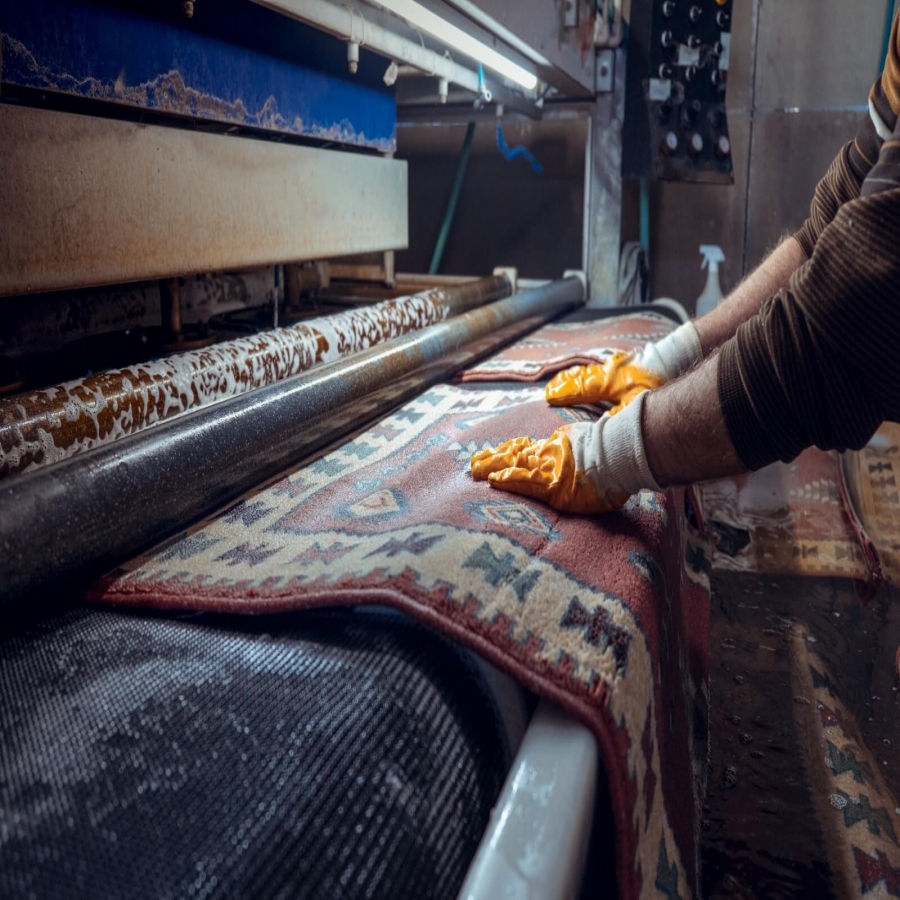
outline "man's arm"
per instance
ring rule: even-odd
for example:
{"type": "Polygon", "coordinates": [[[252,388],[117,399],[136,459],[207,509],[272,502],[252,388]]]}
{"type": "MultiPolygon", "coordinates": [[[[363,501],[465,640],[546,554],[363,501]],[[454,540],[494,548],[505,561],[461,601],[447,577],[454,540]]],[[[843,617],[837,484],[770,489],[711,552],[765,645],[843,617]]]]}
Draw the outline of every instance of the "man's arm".
{"type": "Polygon", "coordinates": [[[871,172],[871,164],[863,162],[856,149],[865,136],[872,139],[862,143],[880,145],[883,141],[875,132],[874,120],[869,116],[853,144],[845,146],[817,187],[809,217],[801,230],[785,240],[714,310],[698,320],[686,322],[666,337],[632,354],[620,354],[618,362],[573,367],[560,373],[547,387],[547,400],[553,405],[606,402],[621,403],[625,396],[616,392],[626,382],[640,381],[644,387],[653,387],[667,382],[692,369],[732,337],[740,326],[755,316],[771,298],[788,285],[792,276],[802,268],[812,254],[821,233],[832,221],[843,204],[859,197],[864,172],[871,172]]]}
{"type": "Polygon", "coordinates": [[[735,334],[738,327],[757,313],[764,303],[788,285],[790,277],[812,256],[821,235],[832,222],[843,205],[859,198],[862,184],[872,171],[885,140],[889,139],[897,124],[897,110],[900,103],[900,14],[895,19],[884,72],[872,89],[869,100],[869,114],[862,123],[854,141],[841,149],[828,171],[817,186],[806,221],[793,237],[786,240],[716,309],[695,323],[703,352],[706,357],[735,334]]]}
{"type": "Polygon", "coordinates": [[[798,232],[785,240],[715,309],[694,323],[705,358],[734,335],[739,326],[757,314],[765,303],[788,285],[791,278],[812,256],[821,234],[831,223],[843,205],[859,197],[862,184],[874,164],[859,151],[862,146],[876,160],[883,140],[877,133],[871,115],[864,122],[854,142],[842,149],[816,188],[807,220],[798,232]]]}
{"type": "Polygon", "coordinates": [[[858,198],[864,178],[873,166],[858,153],[861,142],[867,147],[871,144],[876,155],[881,143],[871,118],[867,118],[854,142],[844,147],[817,186],[807,220],[798,232],[785,240],[715,309],[694,322],[704,357],[708,356],[735,334],[739,326],[756,315],[767,301],[788,286],[790,279],[812,256],[818,239],[844,204],[858,198]]]}
{"type": "Polygon", "coordinates": [[[788,461],[812,444],[825,449],[860,448],[885,418],[900,419],[900,316],[896,302],[900,272],[900,138],[887,142],[860,199],[845,205],[819,238],[813,257],[759,314],[741,326],[736,335],[698,369],[646,396],[641,424],[642,438],[650,473],[661,487],[732,475],[780,460],[788,461]]]}
{"type": "Polygon", "coordinates": [[[716,353],[694,371],[664,387],[648,393],[643,407],[642,428],[644,446],[650,471],[661,488],[731,476],[745,472],[747,468],[740,459],[729,434],[718,398],[718,371],[719,357],[716,353]]]}
{"type": "Polygon", "coordinates": [[[793,236],[783,241],[718,307],[694,322],[699,337],[704,357],[708,356],[735,333],[738,327],[757,313],[762,305],[788,284],[793,273],[808,260],[800,244],[793,236]]]}
{"type": "Polygon", "coordinates": [[[565,426],[543,441],[521,438],[473,456],[473,477],[488,480],[493,487],[534,497],[567,512],[598,513],[618,507],[634,492],[725,477],[794,457],[811,444],[828,449],[861,448],[886,417],[900,422],[900,315],[897,308],[900,261],[900,134],[886,143],[859,200],[845,204],[819,238],[812,258],[795,273],[788,288],[779,292],[713,356],[671,384],[641,394],[617,414],[565,426]]]}

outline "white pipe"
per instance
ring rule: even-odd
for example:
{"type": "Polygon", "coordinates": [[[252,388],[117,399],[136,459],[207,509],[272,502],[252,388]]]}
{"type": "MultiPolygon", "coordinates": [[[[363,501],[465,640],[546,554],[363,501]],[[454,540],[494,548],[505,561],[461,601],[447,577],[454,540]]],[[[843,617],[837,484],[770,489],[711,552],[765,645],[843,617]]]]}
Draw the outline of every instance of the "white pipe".
{"type": "Polygon", "coordinates": [[[426,74],[446,79],[478,95],[479,89],[478,75],[475,71],[459,66],[450,59],[399,35],[376,23],[365,19],[361,11],[347,6],[339,6],[325,0],[253,0],[258,4],[279,13],[314,26],[345,40],[352,41],[392,60],[413,66],[426,74]]]}
{"type": "Polygon", "coordinates": [[[542,701],[536,710],[459,896],[460,900],[495,900],[500,897],[516,900],[569,900],[577,895],[583,876],[593,818],[599,759],[597,743],[591,732],[550,702],[542,701]]]}

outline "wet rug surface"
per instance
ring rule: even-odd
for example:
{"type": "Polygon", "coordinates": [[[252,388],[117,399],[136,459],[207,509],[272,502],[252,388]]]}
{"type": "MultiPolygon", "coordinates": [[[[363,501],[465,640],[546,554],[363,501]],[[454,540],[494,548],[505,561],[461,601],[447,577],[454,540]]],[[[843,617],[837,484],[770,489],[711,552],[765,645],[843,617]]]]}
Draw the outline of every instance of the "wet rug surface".
{"type": "Polygon", "coordinates": [[[789,464],[777,463],[756,472],[701,485],[703,517],[714,544],[713,567],[718,570],[773,575],[799,575],[845,577],[868,583],[874,578],[863,547],[842,500],[840,463],[837,455],[811,447],[789,464]]]}
{"type": "Polygon", "coordinates": [[[254,617],[136,615],[125,612],[80,609],[66,612],[0,640],[0,897],[83,898],[285,897],[324,900],[421,897],[454,900],[460,888],[514,755],[490,693],[467,653],[427,629],[391,612],[326,611],[254,617]]]}
{"type": "Polygon", "coordinates": [[[586,322],[561,321],[543,326],[528,337],[462,373],[461,380],[465,382],[486,381],[534,381],[547,378],[572,365],[597,363],[616,351],[640,349],[647,343],[664,337],[677,327],[677,323],[663,314],[643,312],[586,322]]]}
{"type": "Polygon", "coordinates": [[[860,602],[852,581],[821,578],[769,578],[720,572],[713,577],[712,633],[711,770],[703,824],[704,897],[793,900],[886,897],[900,898],[900,766],[897,751],[900,740],[900,706],[893,660],[900,638],[900,595],[887,585],[871,602],[860,602]]]}
{"type": "Polygon", "coordinates": [[[561,424],[584,417],[587,413],[548,408],[540,385],[480,388],[444,385],[431,390],[337,448],[109,576],[92,593],[94,603],[173,610],[257,613],[362,604],[392,605],[471,648],[543,696],[556,700],[591,728],[599,741],[616,825],[617,877],[622,898],[699,895],[699,823],[707,760],[708,563],[686,529],[681,492],[638,494],[620,513],[595,517],[561,516],[540,504],[495,491],[470,479],[469,458],[475,450],[517,435],[546,436],[561,424]]]}
{"type": "Polygon", "coordinates": [[[870,445],[857,452],[849,451],[840,456],[840,466],[844,496],[851,520],[856,528],[870,565],[880,579],[894,585],[900,584],[900,423],[884,423],[870,445]]]}

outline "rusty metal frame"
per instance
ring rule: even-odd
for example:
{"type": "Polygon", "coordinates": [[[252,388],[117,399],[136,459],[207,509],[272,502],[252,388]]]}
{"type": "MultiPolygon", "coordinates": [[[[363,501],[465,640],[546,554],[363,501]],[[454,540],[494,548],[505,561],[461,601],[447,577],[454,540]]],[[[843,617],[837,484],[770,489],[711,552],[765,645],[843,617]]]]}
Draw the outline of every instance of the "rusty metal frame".
{"type": "Polygon", "coordinates": [[[583,264],[590,283],[590,300],[588,305],[592,307],[616,306],[618,294],[618,276],[621,239],[622,195],[622,129],[624,117],[625,49],[615,50],[613,72],[613,88],[611,92],[598,94],[592,110],[587,154],[585,243],[583,264]]]}
{"type": "Polygon", "coordinates": [[[406,162],[376,156],[276,143],[264,140],[199,133],[181,129],[0,104],[0,296],[83,287],[402,248],[408,243],[406,162]]]}

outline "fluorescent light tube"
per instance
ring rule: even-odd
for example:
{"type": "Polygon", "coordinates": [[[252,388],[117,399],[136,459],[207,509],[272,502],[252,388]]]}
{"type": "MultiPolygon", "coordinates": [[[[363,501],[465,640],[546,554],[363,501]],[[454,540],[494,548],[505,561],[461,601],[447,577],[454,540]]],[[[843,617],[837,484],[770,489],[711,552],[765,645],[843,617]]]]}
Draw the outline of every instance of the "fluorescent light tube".
{"type": "Polygon", "coordinates": [[[375,0],[379,5],[405,19],[413,26],[425,32],[450,47],[480,62],[486,67],[509,79],[527,90],[533,90],[537,84],[537,76],[508,59],[493,49],[437,15],[413,0],[375,0]]]}
{"type": "Polygon", "coordinates": [[[551,64],[549,60],[519,38],[498,21],[486,13],[471,0],[446,0],[453,6],[504,42],[534,63],[539,66],[550,67],[551,64]]]}

